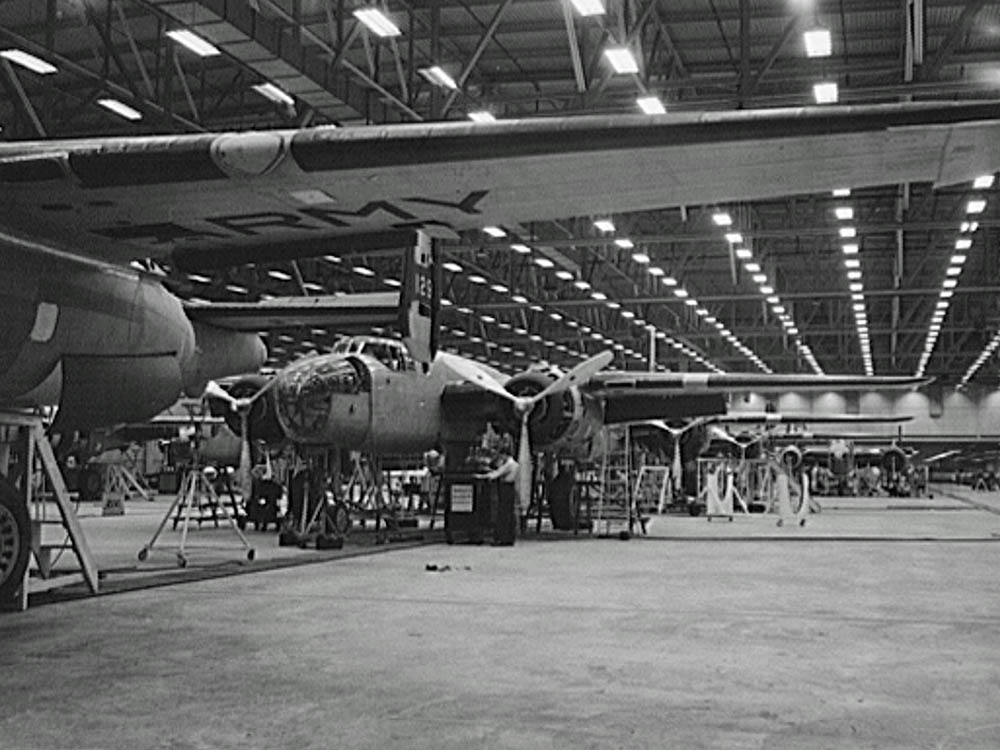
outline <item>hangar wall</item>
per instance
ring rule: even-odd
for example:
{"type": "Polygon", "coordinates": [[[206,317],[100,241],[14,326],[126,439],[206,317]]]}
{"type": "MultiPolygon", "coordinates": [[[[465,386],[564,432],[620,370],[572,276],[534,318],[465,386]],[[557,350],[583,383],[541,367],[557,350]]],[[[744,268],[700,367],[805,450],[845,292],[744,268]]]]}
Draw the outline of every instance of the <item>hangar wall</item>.
{"type": "MultiPolygon", "coordinates": [[[[771,407],[779,413],[812,414],[849,413],[900,415],[912,415],[914,419],[901,425],[904,437],[944,439],[1000,439],[1000,390],[971,386],[961,391],[932,386],[914,392],[810,393],[791,393],[768,397],[757,394],[735,398],[730,409],[734,412],[760,412],[771,407]]],[[[900,425],[824,425],[821,432],[833,434],[861,433],[896,436],[900,425]]]]}

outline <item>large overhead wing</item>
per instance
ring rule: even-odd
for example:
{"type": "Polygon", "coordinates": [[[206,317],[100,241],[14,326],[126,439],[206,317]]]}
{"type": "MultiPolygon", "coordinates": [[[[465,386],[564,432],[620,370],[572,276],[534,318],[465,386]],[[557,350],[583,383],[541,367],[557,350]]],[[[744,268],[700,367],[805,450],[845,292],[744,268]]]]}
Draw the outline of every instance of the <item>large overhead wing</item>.
{"type": "Polygon", "coordinates": [[[103,138],[0,145],[0,228],[17,235],[112,262],[167,256],[188,267],[232,264],[269,258],[319,255],[361,243],[368,235],[422,227],[444,231],[578,215],[779,196],[843,187],[919,181],[954,183],[1000,169],[1000,102],[822,107],[654,116],[609,116],[523,120],[486,124],[450,123],[151,137],[103,138]]]}
{"type": "Polygon", "coordinates": [[[895,424],[913,420],[913,415],[852,414],[842,413],[817,414],[805,413],[771,413],[767,412],[753,413],[732,412],[710,420],[715,423],[726,424],[756,424],[761,425],[784,424],[875,424],[880,423],[895,424]]]}
{"type": "Polygon", "coordinates": [[[605,423],[610,424],[657,419],[672,419],[726,414],[726,395],[734,392],[768,393],[892,389],[908,389],[927,383],[928,379],[908,376],[807,375],[801,374],[727,373],[651,373],[610,371],[596,374],[588,383],[587,390],[605,401],[605,423]]]}

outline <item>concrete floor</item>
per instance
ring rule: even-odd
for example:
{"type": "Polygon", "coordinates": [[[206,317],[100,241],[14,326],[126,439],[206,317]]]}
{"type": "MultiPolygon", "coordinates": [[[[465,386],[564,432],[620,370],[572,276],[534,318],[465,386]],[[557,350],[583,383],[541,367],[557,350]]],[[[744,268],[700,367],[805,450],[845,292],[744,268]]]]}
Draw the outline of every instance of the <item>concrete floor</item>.
{"type": "MultiPolygon", "coordinates": [[[[524,540],[512,548],[437,545],[40,606],[23,613],[0,615],[0,749],[102,748],[646,748],[1000,748],[1000,543],[1000,516],[982,510],[980,538],[942,534],[936,542],[898,535],[890,540],[849,540],[843,533],[806,539],[788,528],[777,536],[726,540],[663,535],[623,542],[605,539],[524,540]],[[427,565],[450,566],[445,572],[429,572],[427,565]]],[[[677,528],[752,529],[750,518],[724,524],[677,518],[677,528]]],[[[840,522],[833,510],[810,519],[811,534],[840,522]]],[[[897,529],[906,525],[910,511],[884,511],[897,529]]],[[[964,511],[923,511],[947,519],[964,511]]],[[[879,509],[856,511],[878,523],[879,509]]]]}

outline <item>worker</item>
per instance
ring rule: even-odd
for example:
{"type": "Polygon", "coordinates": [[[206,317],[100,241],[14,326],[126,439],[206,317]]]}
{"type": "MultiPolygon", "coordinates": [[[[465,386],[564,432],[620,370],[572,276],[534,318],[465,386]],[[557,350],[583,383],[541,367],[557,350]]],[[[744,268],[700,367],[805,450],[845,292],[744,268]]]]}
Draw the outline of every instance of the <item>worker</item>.
{"type": "Polygon", "coordinates": [[[490,518],[495,544],[513,544],[517,524],[516,520],[522,513],[518,500],[516,488],[519,465],[509,453],[499,453],[493,462],[494,468],[487,472],[476,474],[477,478],[495,483],[490,494],[490,518]]]}

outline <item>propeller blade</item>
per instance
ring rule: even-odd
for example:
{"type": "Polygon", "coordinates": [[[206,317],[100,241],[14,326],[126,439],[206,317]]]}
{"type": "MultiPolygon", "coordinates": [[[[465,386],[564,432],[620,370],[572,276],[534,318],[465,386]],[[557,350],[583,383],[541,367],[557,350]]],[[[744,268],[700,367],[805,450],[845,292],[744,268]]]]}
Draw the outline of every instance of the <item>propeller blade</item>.
{"type": "Polygon", "coordinates": [[[277,375],[271,377],[263,387],[262,387],[248,399],[243,400],[246,404],[247,408],[251,406],[260,398],[274,388],[277,384],[279,379],[277,375]]]}
{"type": "Polygon", "coordinates": [[[538,402],[553,394],[562,392],[572,386],[585,383],[614,360],[614,355],[610,350],[606,350],[580,363],[562,375],[539,393],[532,397],[532,402],[538,402]]]}
{"type": "Polygon", "coordinates": [[[466,381],[470,382],[506,399],[516,403],[518,398],[506,390],[503,385],[475,363],[460,357],[449,356],[442,354],[441,357],[445,359],[448,366],[466,381]]]}
{"type": "Polygon", "coordinates": [[[249,502],[252,491],[251,464],[251,449],[249,437],[248,416],[248,410],[244,409],[240,411],[241,433],[240,437],[241,446],[237,482],[241,495],[245,502],[249,502]]]}
{"type": "Polygon", "coordinates": [[[518,458],[518,466],[517,483],[518,497],[522,510],[526,511],[530,502],[533,476],[532,453],[529,440],[529,418],[530,412],[525,412],[521,419],[521,428],[518,458]]]}
{"type": "Polygon", "coordinates": [[[683,468],[681,454],[680,436],[676,435],[674,441],[674,454],[672,470],[672,484],[675,497],[679,497],[682,487],[682,474],[683,468]]]}
{"type": "Polygon", "coordinates": [[[214,380],[209,380],[205,387],[203,396],[222,400],[229,404],[231,409],[235,410],[237,407],[237,399],[226,391],[214,380]]]}

